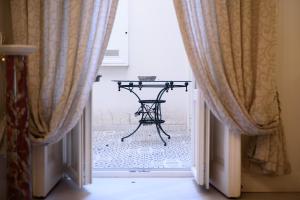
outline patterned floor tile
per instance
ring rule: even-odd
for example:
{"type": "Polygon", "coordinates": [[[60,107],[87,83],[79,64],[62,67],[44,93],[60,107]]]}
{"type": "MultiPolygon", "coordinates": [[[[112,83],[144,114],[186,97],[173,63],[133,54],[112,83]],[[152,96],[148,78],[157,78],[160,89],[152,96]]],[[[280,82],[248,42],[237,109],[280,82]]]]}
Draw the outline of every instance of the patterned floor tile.
{"type": "Polygon", "coordinates": [[[171,135],[171,139],[165,138],[168,146],[164,146],[158,135],[154,126],[142,126],[135,134],[121,142],[121,138],[125,136],[135,129],[136,125],[112,125],[110,126],[103,126],[101,129],[93,130],[93,166],[94,170],[109,169],[130,169],[134,168],[161,169],[168,169],[172,168],[189,169],[192,164],[191,159],[192,155],[191,148],[191,135],[184,125],[166,125],[163,127],[167,133],[171,135]]]}

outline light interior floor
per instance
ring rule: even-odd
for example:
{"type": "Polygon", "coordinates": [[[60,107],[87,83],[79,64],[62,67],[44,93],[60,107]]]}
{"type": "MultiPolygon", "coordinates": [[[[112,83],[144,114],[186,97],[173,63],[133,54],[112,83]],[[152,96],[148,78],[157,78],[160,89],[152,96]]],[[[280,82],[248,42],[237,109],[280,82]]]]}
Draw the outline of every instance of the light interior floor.
{"type": "MultiPolygon", "coordinates": [[[[213,188],[206,190],[196,185],[192,178],[120,178],[103,178],[101,179],[93,179],[93,184],[85,186],[84,189],[78,189],[72,181],[68,179],[63,179],[48,196],[45,200],[65,200],[69,199],[76,200],[223,200],[227,199],[220,193],[213,188]]],[[[247,200],[300,200],[300,193],[243,193],[240,199],[247,200]]]]}

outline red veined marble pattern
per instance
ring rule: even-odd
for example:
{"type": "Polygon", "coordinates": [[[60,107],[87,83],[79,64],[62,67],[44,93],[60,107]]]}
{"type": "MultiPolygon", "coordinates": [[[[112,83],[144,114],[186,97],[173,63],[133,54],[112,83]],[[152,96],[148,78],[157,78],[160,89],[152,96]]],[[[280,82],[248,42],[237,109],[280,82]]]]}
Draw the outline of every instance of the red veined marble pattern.
{"type": "Polygon", "coordinates": [[[31,184],[31,159],[30,155],[31,147],[29,135],[29,115],[28,104],[27,83],[26,79],[27,71],[27,58],[24,56],[5,56],[6,62],[7,91],[6,102],[7,124],[6,130],[7,136],[7,182],[8,188],[7,195],[7,199],[12,200],[21,199],[23,200],[32,199],[31,184]]]}

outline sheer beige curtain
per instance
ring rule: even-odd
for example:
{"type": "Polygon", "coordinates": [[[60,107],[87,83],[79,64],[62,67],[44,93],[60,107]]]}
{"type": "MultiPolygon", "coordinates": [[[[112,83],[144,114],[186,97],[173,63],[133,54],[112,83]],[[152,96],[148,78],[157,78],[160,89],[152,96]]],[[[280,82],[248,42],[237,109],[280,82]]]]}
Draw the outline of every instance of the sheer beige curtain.
{"type": "Polygon", "coordinates": [[[194,73],[207,103],[216,116],[233,131],[252,136],[248,153],[249,160],[264,173],[279,175],[289,173],[290,167],[287,158],[284,135],[281,123],[279,103],[276,87],[274,70],[277,63],[276,54],[277,37],[276,33],[277,27],[277,0],[174,0],[177,16],[188,56],[194,73]]]}
{"type": "Polygon", "coordinates": [[[118,0],[11,0],[11,6],[14,44],[30,44],[39,46],[39,52],[29,58],[28,80],[30,107],[30,128],[32,139],[34,143],[52,143],[57,141],[73,128],[78,121],[86,104],[94,80],[96,76],[98,66],[101,64],[111,31],[115,15],[118,0]]]}

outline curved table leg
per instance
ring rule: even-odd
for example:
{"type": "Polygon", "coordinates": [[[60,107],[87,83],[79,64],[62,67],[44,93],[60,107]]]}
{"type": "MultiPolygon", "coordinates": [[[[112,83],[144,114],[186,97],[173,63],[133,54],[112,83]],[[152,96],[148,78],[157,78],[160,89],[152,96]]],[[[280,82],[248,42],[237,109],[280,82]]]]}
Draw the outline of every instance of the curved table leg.
{"type": "Polygon", "coordinates": [[[126,136],[121,138],[122,143],[124,140],[125,139],[133,135],[140,127],[142,123],[141,122],[138,126],[133,132],[126,136]]]}
{"type": "MultiPolygon", "coordinates": [[[[159,136],[163,142],[165,147],[167,145],[160,132],[161,130],[169,139],[171,138],[169,134],[168,135],[161,126],[160,122],[162,117],[160,103],[155,103],[154,114],[154,120],[152,117],[151,112],[149,108],[146,108],[144,104],[141,104],[141,108],[143,113],[140,121],[143,121],[145,112],[147,116],[151,119],[152,119],[153,123],[155,123],[159,136]]],[[[163,94],[169,90],[169,86],[167,83],[166,85],[158,94],[156,100],[158,101],[162,99],[163,94]]],[[[133,132],[126,136],[121,138],[122,143],[124,140],[125,139],[133,135],[140,127],[143,123],[140,122],[140,123],[136,129],[133,132]]],[[[138,99],[140,102],[141,100],[137,94],[131,88],[121,87],[129,91],[135,95],[138,99]]],[[[118,83],[119,85],[119,91],[120,89],[120,83],[118,83]]]]}
{"type": "Polygon", "coordinates": [[[156,126],[160,139],[163,141],[165,147],[166,146],[167,146],[166,142],[165,141],[161,135],[159,126],[157,123],[156,126]]]}
{"type": "Polygon", "coordinates": [[[168,137],[169,140],[171,137],[170,135],[166,133],[166,131],[162,128],[161,124],[158,124],[159,129],[168,137]]]}
{"type": "MultiPolygon", "coordinates": [[[[161,104],[159,103],[157,103],[155,107],[155,119],[157,120],[161,120],[162,116],[161,111],[161,104]]],[[[170,135],[166,133],[166,131],[162,128],[160,123],[157,123],[156,125],[159,135],[163,141],[164,142],[164,146],[166,146],[166,144],[164,140],[163,140],[161,136],[160,129],[168,138],[169,140],[171,137],[170,135]]],[[[168,87],[163,89],[162,89],[157,96],[157,98],[156,98],[158,101],[161,100],[161,99],[163,95],[168,89],[168,87]]]]}

